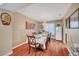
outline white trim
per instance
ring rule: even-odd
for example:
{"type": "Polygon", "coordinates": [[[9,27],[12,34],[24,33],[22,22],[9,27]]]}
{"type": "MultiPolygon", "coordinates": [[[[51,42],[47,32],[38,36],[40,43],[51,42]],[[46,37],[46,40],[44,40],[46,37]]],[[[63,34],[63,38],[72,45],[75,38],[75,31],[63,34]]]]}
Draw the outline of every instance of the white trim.
{"type": "Polygon", "coordinates": [[[28,42],[24,42],[12,48],[13,49],[14,49],[28,42]]]}
{"type": "Polygon", "coordinates": [[[2,56],[8,56],[12,54],[14,52],[11,50],[6,54],[2,56]]]}
{"type": "Polygon", "coordinates": [[[68,55],[72,56],[73,56],[73,55],[71,51],[67,45],[66,47],[68,50],[70,54],[68,55]]]}
{"type": "MultiPolygon", "coordinates": [[[[13,52],[11,49],[9,52],[2,56],[8,56],[12,54],[13,52]]],[[[13,49],[18,47],[28,42],[24,42],[12,48],[13,49]]]]}

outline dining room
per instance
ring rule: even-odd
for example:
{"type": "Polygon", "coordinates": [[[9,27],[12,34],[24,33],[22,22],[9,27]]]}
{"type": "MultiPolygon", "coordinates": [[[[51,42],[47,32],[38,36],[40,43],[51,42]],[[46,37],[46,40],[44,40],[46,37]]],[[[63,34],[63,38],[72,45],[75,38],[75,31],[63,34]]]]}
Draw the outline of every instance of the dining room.
{"type": "Polygon", "coordinates": [[[78,41],[79,35],[78,37],[79,33],[78,34],[79,30],[79,5],[77,2],[76,4],[72,3],[54,3],[56,4],[52,3],[10,3],[12,4],[7,3],[3,3],[1,4],[0,5],[0,21],[1,19],[0,24],[0,54],[1,56],[5,55],[12,56],[69,56],[74,55],[72,56],[77,55],[75,56],[79,55],[79,48],[78,43],[79,45],[79,39],[78,41]]]}

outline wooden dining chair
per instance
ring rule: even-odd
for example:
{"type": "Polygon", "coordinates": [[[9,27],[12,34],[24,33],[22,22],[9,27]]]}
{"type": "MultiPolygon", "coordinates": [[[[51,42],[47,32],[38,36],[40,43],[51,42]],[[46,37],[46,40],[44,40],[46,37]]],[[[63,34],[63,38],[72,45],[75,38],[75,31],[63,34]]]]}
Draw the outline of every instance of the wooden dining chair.
{"type": "Polygon", "coordinates": [[[28,39],[29,49],[29,54],[31,50],[31,48],[34,48],[35,50],[35,56],[36,54],[37,48],[39,47],[39,43],[36,43],[36,41],[35,36],[31,35],[27,35],[28,39]]]}

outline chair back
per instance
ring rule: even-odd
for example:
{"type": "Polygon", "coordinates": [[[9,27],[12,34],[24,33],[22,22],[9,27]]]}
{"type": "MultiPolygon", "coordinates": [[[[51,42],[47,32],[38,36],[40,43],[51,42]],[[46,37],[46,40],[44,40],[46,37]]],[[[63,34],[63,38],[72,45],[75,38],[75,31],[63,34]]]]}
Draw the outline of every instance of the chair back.
{"type": "Polygon", "coordinates": [[[27,35],[28,39],[28,44],[35,44],[36,43],[35,36],[32,35],[32,36],[27,35]]]}

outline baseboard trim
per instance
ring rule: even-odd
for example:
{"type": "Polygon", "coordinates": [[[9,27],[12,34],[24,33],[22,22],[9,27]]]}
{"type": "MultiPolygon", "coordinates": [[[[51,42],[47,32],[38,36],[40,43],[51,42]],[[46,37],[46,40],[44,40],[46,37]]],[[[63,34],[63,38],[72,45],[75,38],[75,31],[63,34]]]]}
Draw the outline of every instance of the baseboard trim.
{"type": "Polygon", "coordinates": [[[9,56],[14,52],[12,50],[7,53],[8,54],[2,55],[5,56],[9,56]]]}
{"type": "Polygon", "coordinates": [[[68,49],[68,50],[70,54],[68,55],[72,56],[73,56],[73,55],[70,50],[68,46],[65,47],[68,49]]]}
{"type": "Polygon", "coordinates": [[[12,48],[13,49],[14,49],[28,42],[24,42],[12,48]]]}
{"type": "MultiPolygon", "coordinates": [[[[10,56],[13,52],[11,49],[9,52],[2,56],[10,56]]],[[[28,42],[24,42],[12,48],[13,49],[14,49],[28,42]]]]}

